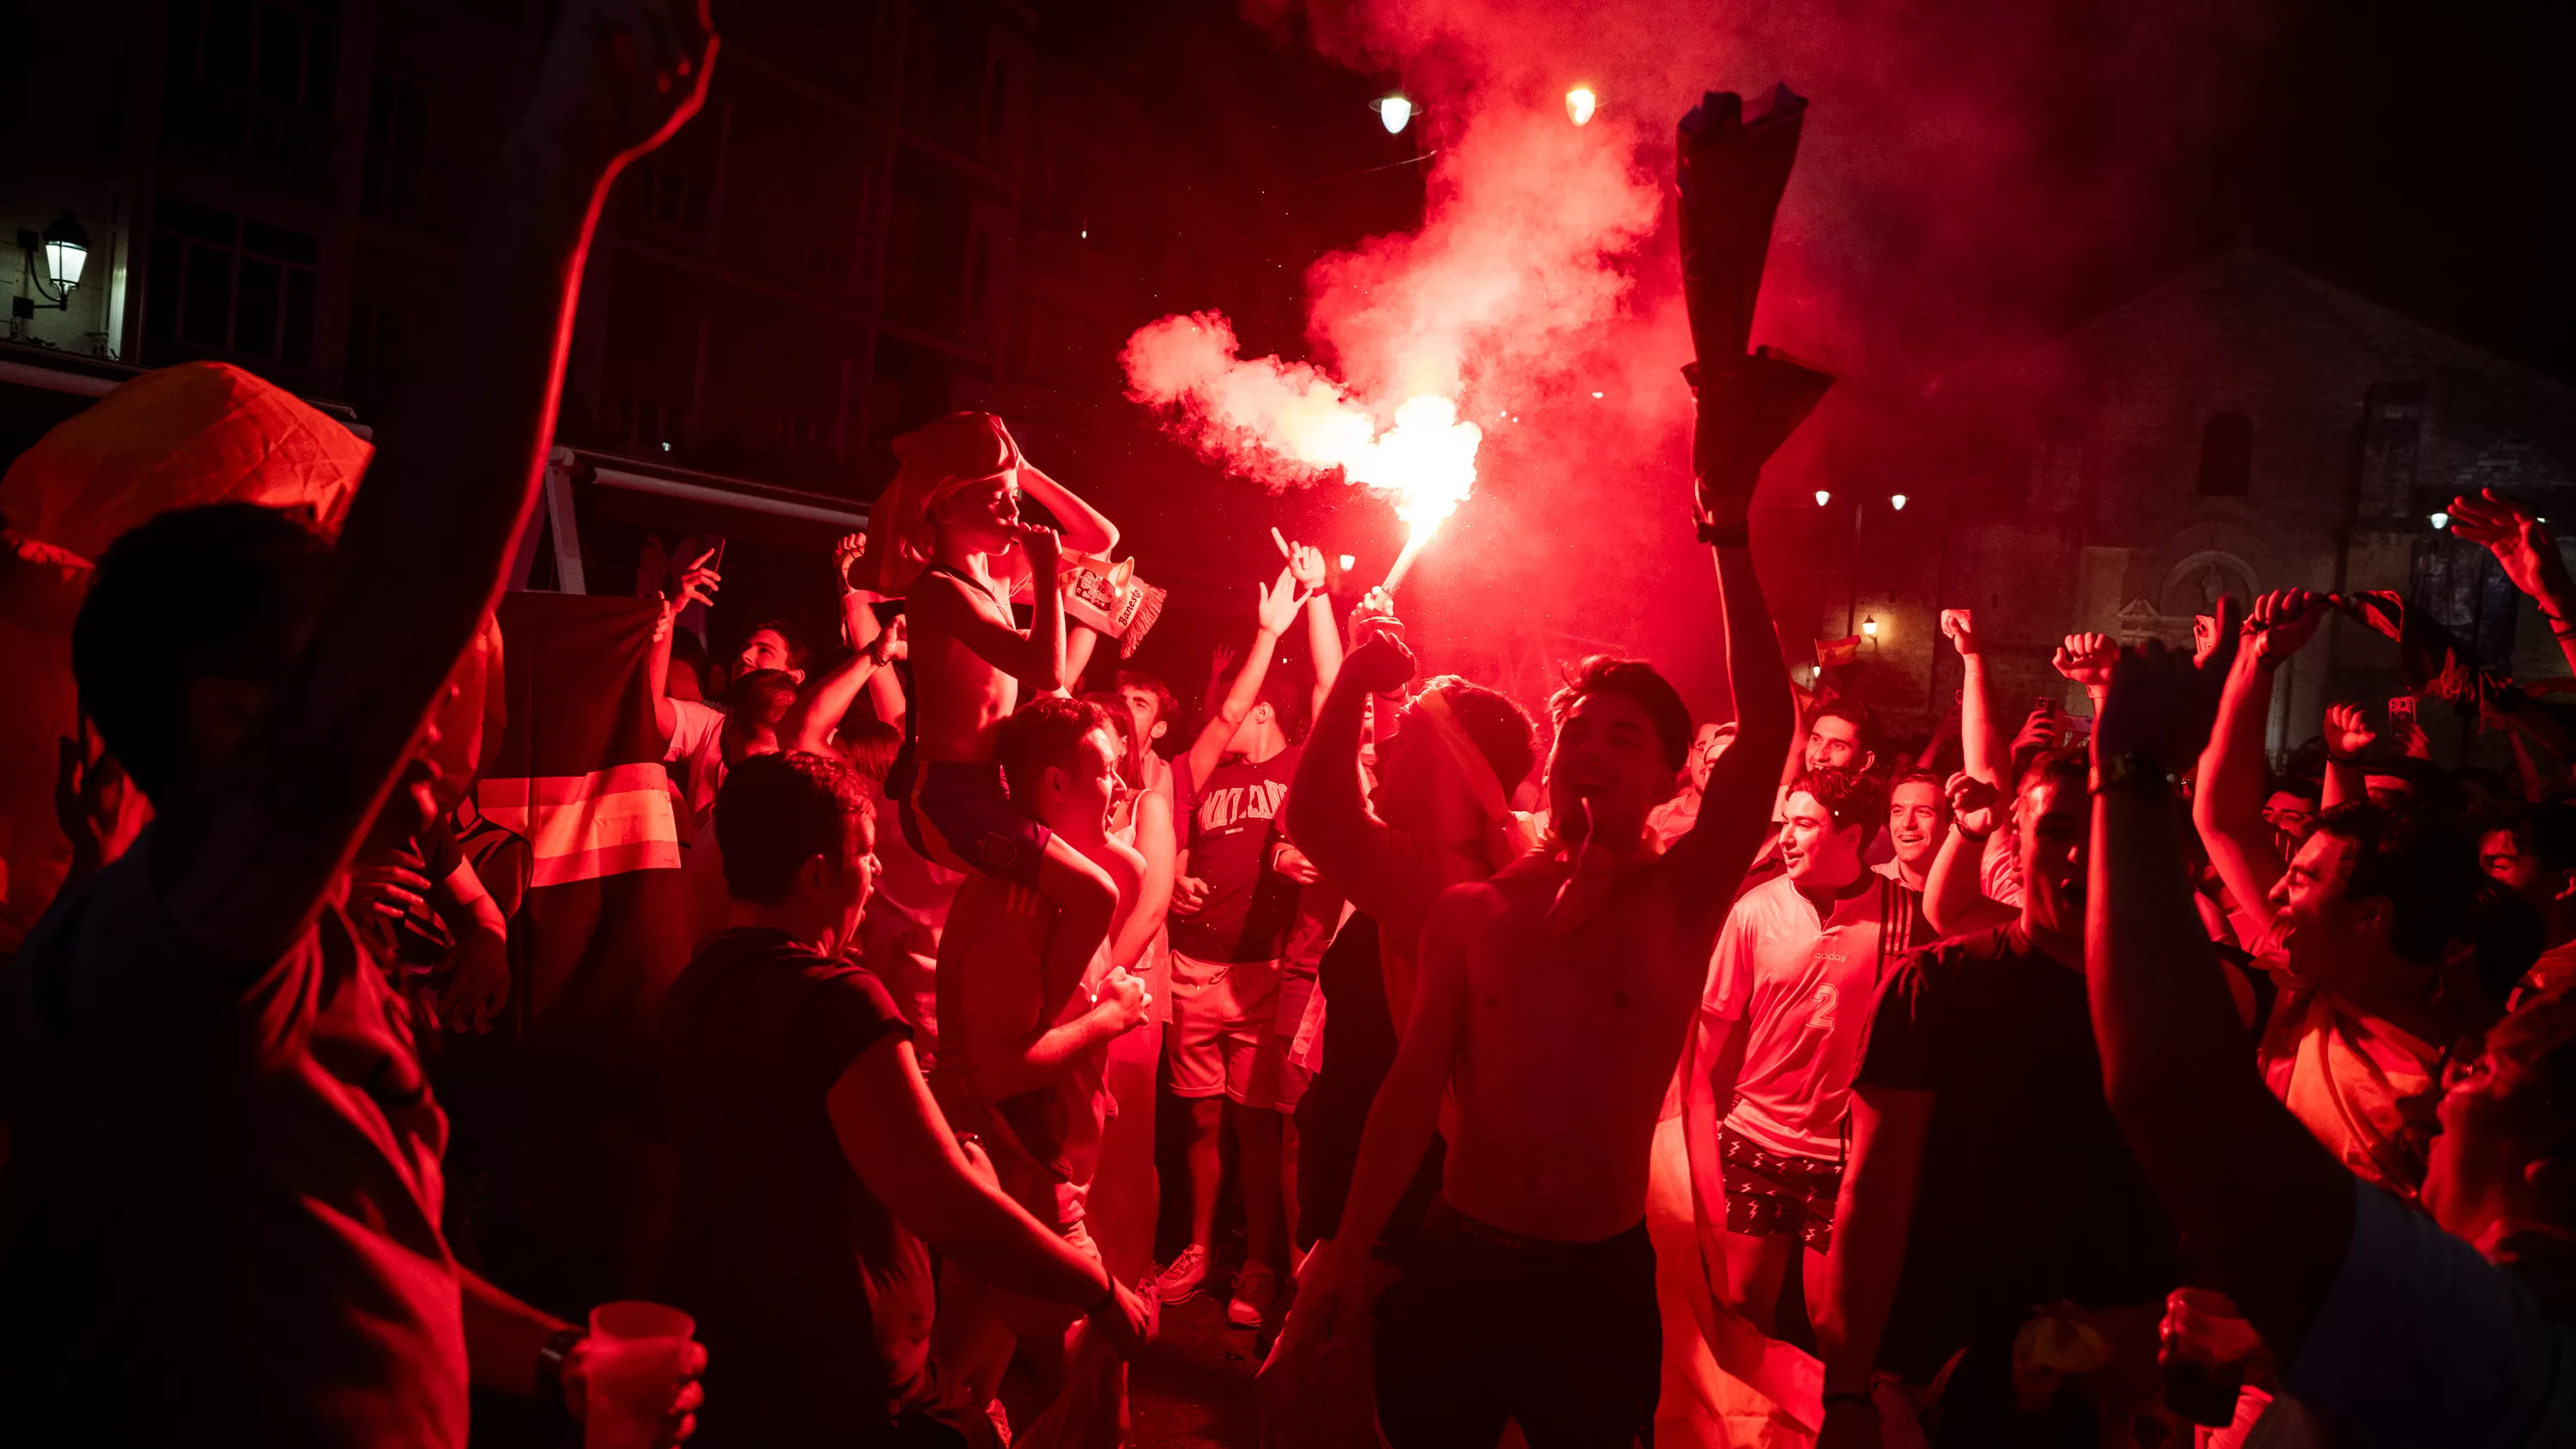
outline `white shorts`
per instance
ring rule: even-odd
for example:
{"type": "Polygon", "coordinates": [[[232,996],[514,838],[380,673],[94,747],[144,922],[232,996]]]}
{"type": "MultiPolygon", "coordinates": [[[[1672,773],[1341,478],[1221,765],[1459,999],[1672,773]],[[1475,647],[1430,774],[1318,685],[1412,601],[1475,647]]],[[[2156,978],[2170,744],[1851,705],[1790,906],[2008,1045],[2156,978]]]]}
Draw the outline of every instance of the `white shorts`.
{"type": "Polygon", "coordinates": [[[1285,1112],[1293,1109],[1305,1089],[1309,1074],[1288,1061],[1295,1034],[1314,986],[1312,977],[1284,978],[1279,961],[1238,963],[1206,962],[1175,951],[1171,954],[1171,1023],[1166,1035],[1172,1093],[1187,1100],[1224,1096],[1243,1107],[1285,1112]]]}

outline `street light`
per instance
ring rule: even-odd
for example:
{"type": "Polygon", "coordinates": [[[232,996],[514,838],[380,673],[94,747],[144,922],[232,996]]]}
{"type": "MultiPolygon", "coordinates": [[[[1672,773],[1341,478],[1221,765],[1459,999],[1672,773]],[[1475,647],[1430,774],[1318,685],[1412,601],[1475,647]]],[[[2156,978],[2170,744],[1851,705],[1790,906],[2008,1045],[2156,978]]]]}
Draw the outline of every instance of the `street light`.
{"type": "Polygon", "coordinates": [[[2433,528],[2437,531],[2442,531],[2448,528],[2450,521],[2450,515],[2444,511],[2435,511],[2430,516],[2429,520],[2433,528]]]}
{"type": "Polygon", "coordinates": [[[1815,503],[1821,508],[1830,504],[1831,494],[1829,490],[1819,489],[1814,492],[1815,503]]]}
{"type": "Polygon", "coordinates": [[[1891,494],[1890,502],[1893,509],[1900,512],[1907,506],[1908,496],[1902,493],[1891,494]]]}
{"type": "Polygon", "coordinates": [[[1405,129],[1414,110],[1412,103],[1402,95],[1391,95],[1374,103],[1373,107],[1378,113],[1382,123],[1389,134],[1399,134],[1405,129]]]}
{"type": "Polygon", "coordinates": [[[1865,636],[1873,638],[1877,635],[1879,626],[1873,615],[1864,618],[1860,626],[1860,632],[1865,636]]]}
{"type": "Polygon", "coordinates": [[[79,285],[90,246],[90,237],[71,211],[65,211],[40,233],[20,229],[16,238],[25,258],[25,268],[36,295],[12,298],[12,315],[18,318],[31,318],[38,307],[67,311],[69,294],[79,285]],[[48,296],[42,281],[36,278],[36,257],[41,249],[47,270],[53,281],[54,291],[48,296]]]}
{"type": "Polygon", "coordinates": [[[1589,87],[1579,86],[1566,93],[1565,104],[1569,119],[1578,127],[1587,124],[1594,114],[1597,106],[1597,96],[1589,87]]]}

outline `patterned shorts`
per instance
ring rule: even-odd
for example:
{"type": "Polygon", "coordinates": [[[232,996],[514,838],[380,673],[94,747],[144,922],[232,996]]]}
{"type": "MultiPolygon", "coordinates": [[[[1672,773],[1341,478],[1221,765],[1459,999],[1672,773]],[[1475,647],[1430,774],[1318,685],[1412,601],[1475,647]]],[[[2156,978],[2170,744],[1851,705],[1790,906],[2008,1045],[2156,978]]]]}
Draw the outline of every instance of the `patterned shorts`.
{"type": "Polygon", "coordinates": [[[1749,1236],[1793,1236],[1818,1253],[1828,1252],[1842,1168],[1838,1163],[1775,1153],[1728,1129],[1721,1129],[1721,1155],[1726,1203],[1725,1230],[1749,1236]]]}

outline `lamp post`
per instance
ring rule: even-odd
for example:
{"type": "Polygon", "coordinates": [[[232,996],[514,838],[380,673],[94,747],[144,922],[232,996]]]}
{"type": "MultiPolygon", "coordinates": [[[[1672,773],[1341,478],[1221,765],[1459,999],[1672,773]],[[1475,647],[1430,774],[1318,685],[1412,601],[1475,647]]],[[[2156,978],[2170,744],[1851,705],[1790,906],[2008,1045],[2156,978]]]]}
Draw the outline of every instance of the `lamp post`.
{"type": "Polygon", "coordinates": [[[20,229],[16,238],[24,257],[25,274],[35,295],[12,298],[12,316],[20,322],[31,320],[36,309],[67,310],[69,297],[81,282],[91,239],[74,214],[67,210],[41,232],[20,229]],[[40,251],[55,289],[49,295],[38,276],[37,259],[40,251]]]}
{"type": "MultiPolygon", "coordinates": [[[[1866,623],[1859,622],[1857,606],[1857,586],[1863,525],[1866,509],[1865,495],[1855,493],[1851,503],[1853,523],[1852,544],[1847,574],[1846,637],[1858,634],[1875,639],[1878,623],[1873,614],[1866,623]]],[[[1898,492],[1887,495],[1886,501],[1891,511],[1902,512],[1910,501],[1908,495],[1898,492]]],[[[1816,489],[1814,493],[1815,502],[1820,509],[1830,506],[1833,495],[1830,489],[1816,489]]]]}

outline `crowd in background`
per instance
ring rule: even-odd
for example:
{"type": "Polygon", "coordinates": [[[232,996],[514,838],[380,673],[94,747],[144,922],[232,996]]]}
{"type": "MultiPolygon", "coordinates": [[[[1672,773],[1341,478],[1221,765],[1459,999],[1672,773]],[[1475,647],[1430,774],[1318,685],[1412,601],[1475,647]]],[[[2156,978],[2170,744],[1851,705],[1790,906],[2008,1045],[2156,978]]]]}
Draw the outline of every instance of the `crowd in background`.
{"type": "MultiPolygon", "coordinates": [[[[1421,671],[1385,593],[1337,614],[1320,552],[1287,539],[1188,731],[1173,681],[1118,666],[1122,625],[1077,615],[1065,581],[1119,548],[1117,525],[1027,459],[999,417],[961,412],[905,436],[898,480],[837,554],[839,648],[771,620],[701,634],[724,583],[713,550],[691,553],[649,599],[493,603],[528,512],[589,221],[606,181],[695,110],[715,46],[695,8],[593,0],[562,27],[477,236],[458,366],[431,373],[341,514],[312,520],[243,501],[169,511],[122,534],[99,559],[70,638],[85,725],[60,756],[72,874],[8,971],[0,1029],[0,1386],[42,1442],[385,1444],[550,1441],[796,1444],[1118,1443],[1128,1424],[1125,1371],[1167,1305],[1213,1290],[1258,1347],[1264,1432],[1280,1443],[2167,1445],[2550,1444],[2576,1436],[2576,749],[2547,700],[2480,666],[2391,601],[2286,590],[2214,606],[2189,650],[2070,635],[2055,662],[2093,701],[2089,728],[2046,705],[2008,735],[1970,613],[1943,616],[1966,673],[1954,729],[1892,742],[1862,704],[1793,688],[1749,553],[1750,478],[1698,497],[1734,719],[1699,719],[1650,661],[1590,657],[1544,702],[1421,671]],[[2410,711],[2334,707],[2321,740],[2278,761],[2264,749],[2276,673],[2338,609],[2397,637],[2424,691],[2512,732],[2517,777],[2436,766],[2410,711]],[[601,977],[541,972],[566,931],[643,1010],[636,1059],[543,1043],[593,1071],[538,1071],[535,1030],[601,977]],[[588,708],[595,748],[575,765],[454,763],[457,696],[509,652],[517,747],[534,761],[588,708]],[[616,946],[640,939],[675,969],[638,985],[616,946]],[[1231,1179],[1242,1258],[1218,1231],[1231,1179]],[[1158,1093],[1182,1140],[1157,1152],[1158,1093]]],[[[2450,510],[2536,602],[2576,668],[2576,589],[2539,519],[2491,494],[2450,510]]]]}

